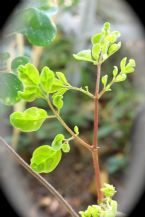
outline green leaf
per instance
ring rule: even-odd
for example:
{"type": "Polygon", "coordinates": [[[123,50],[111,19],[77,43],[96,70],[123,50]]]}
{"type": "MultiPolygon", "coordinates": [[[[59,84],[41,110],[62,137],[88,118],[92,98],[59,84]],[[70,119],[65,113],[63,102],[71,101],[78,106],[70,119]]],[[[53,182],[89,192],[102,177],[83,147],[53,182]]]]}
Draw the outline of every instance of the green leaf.
{"type": "Polygon", "coordinates": [[[77,54],[73,54],[73,56],[76,60],[85,61],[94,62],[92,58],[91,51],[92,50],[84,50],[82,51],[77,54]]]}
{"type": "Polygon", "coordinates": [[[31,160],[31,165],[30,165],[33,170],[38,173],[49,173],[53,171],[58,165],[61,159],[62,155],[61,151],[54,151],[51,147],[47,145],[43,145],[36,149],[35,150],[33,153],[31,160]]]}
{"type": "Polygon", "coordinates": [[[102,30],[104,32],[107,34],[109,34],[110,30],[110,23],[109,22],[105,22],[102,30]]]}
{"type": "Polygon", "coordinates": [[[78,126],[76,126],[74,127],[74,131],[78,136],[79,134],[79,130],[78,126]]]}
{"type": "Polygon", "coordinates": [[[64,143],[62,143],[65,138],[63,134],[59,134],[57,135],[56,135],[52,143],[52,146],[53,150],[57,151],[61,149],[62,148],[62,144],[64,143]]]}
{"type": "Polygon", "coordinates": [[[104,87],[106,87],[108,79],[108,75],[104,75],[102,78],[102,83],[104,87]]]}
{"type": "Polygon", "coordinates": [[[53,95],[53,103],[58,109],[59,111],[63,106],[63,99],[62,101],[63,97],[62,95],[53,95]]]}
{"type": "Polygon", "coordinates": [[[19,14],[18,19],[20,19],[20,23],[19,24],[17,28],[16,26],[16,31],[17,31],[23,34],[28,40],[31,44],[39,46],[46,46],[50,44],[54,39],[56,35],[56,28],[54,24],[51,20],[49,16],[47,16],[45,12],[39,9],[35,8],[29,8],[22,11],[21,10],[21,14],[19,14]]]}
{"type": "Polygon", "coordinates": [[[129,65],[133,67],[136,67],[136,63],[134,59],[130,59],[129,61],[129,65]]]}
{"type": "Polygon", "coordinates": [[[101,45],[99,44],[95,44],[94,46],[93,44],[92,51],[92,55],[94,59],[98,62],[99,62],[100,55],[101,49],[101,45]]]}
{"type": "Polygon", "coordinates": [[[114,79],[117,75],[118,73],[118,67],[116,66],[114,66],[113,75],[114,79]]]}
{"type": "Polygon", "coordinates": [[[99,43],[101,40],[103,36],[103,34],[102,33],[98,33],[98,34],[93,35],[91,39],[91,41],[93,45],[99,43]]]}
{"type": "Polygon", "coordinates": [[[110,197],[110,198],[114,196],[116,192],[115,187],[113,185],[107,184],[105,183],[103,188],[100,190],[104,193],[105,197],[110,197]]]}
{"type": "Polygon", "coordinates": [[[36,67],[32,64],[29,63],[23,66],[19,66],[18,71],[18,75],[20,80],[23,82],[24,86],[31,86],[38,85],[40,82],[39,72],[36,67]]]}
{"type": "Polygon", "coordinates": [[[67,143],[63,143],[61,149],[62,147],[62,151],[65,153],[71,152],[70,151],[70,145],[67,143]]]}
{"type": "Polygon", "coordinates": [[[134,59],[130,59],[127,65],[127,57],[126,57],[122,59],[120,64],[121,72],[125,73],[126,74],[134,72],[135,69],[134,69],[136,65],[135,60],[134,59]]]}
{"type": "Polygon", "coordinates": [[[54,72],[47,67],[44,67],[42,70],[40,78],[41,83],[44,90],[48,93],[52,92],[51,91],[52,86],[54,82],[55,77],[54,72]]]}
{"type": "Polygon", "coordinates": [[[119,50],[121,46],[121,42],[119,42],[119,43],[111,45],[108,50],[108,55],[110,56],[119,50]]]}
{"type": "Polygon", "coordinates": [[[61,89],[65,87],[63,83],[61,82],[63,81],[61,81],[56,78],[54,78],[54,81],[52,86],[51,89],[50,93],[53,93],[61,90],[63,90],[61,89]]]}
{"type": "Polygon", "coordinates": [[[102,47],[102,53],[103,61],[105,61],[108,57],[108,53],[109,43],[105,43],[102,47]]]}
{"type": "Polygon", "coordinates": [[[111,43],[113,44],[114,43],[117,41],[118,37],[120,37],[121,34],[119,33],[121,32],[115,31],[113,32],[112,32],[108,35],[107,35],[105,39],[111,43]]]}
{"type": "Polygon", "coordinates": [[[3,104],[8,105],[13,105],[19,101],[20,99],[18,95],[18,91],[22,91],[23,90],[23,86],[21,82],[16,75],[15,75],[11,73],[1,73],[0,76],[0,100],[3,104]]]}
{"type": "Polygon", "coordinates": [[[126,74],[122,73],[120,74],[115,78],[114,82],[120,82],[126,80],[127,77],[126,74]]]}
{"type": "Polygon", "coordinates": [[[28,102],[32,102],[33,101],[37,98],[41,97],[41,94],[39,88],[35,86],[29,86],[31,87],[26,87],[24,91],[23,92],[21,91],[18,92],[18,96],[19,95],[21,99],[23,99],[28,102]]]}
{"type": "Polygon", "coordinates": [[[14,58],[11,64],[11,69],[12,67],[13,72],[17,73],[17,70],[20,65],[24,65],[30,62],[30,61],[29,57],[25,56],[18,56],[20,57],[16,57],[15,60],[14,58]]]}
{"type": "Polygon", "coordinates": [[[65,76],[62,72],[56,72],[56,74],[60,81],[61,81],[65,84],[69,86],[70,86],[70,85],[65,76]]]}
{"type": "Polygon", "coordinates": [[[125,73],[124,72],[126,67],[127,57],[125,57],[121,60],[120,64],[121,72],[125,73]]]}
{"type": "Polygon", "coordinates": [[[15,112],[10,115],[10,123],[15,127],[19,129],[24,132],[29,132],[36,131],[40,128],[43,123],[47,118],[48,116],[46,111],[42,109],[40,109],[36,107],[32,107],[22,112],[15,112]]]}
{"type": "Polygon", "coordinates": [[[57,96],[60,95],[58,96],[64,95],[64,92],[65,94],[68,90],[68,88],[62,88],[58,90],[53,96],[57,96]]]}
{"type": "Polygon", "coordinates": [[[9,59],[10,58],[10,54],[7,52],[2,52],[4,53],[0,53],[0,60],[5,61],[9,59]]]}

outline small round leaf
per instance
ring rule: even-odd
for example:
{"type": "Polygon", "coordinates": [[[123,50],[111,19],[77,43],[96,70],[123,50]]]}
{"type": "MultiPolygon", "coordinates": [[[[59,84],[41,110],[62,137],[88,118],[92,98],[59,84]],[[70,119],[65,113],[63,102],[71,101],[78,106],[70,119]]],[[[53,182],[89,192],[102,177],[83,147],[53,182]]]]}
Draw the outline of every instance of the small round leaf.
{"type": "Polygon", "coordinates": [[[15,127],[19,129],[24,132],[28,132],[37,131],[41,126],[48,116],[46,111],[42,109],[40,109],[36,107],[32,107],[22,112],[15,112],[10,115],[10,123],[15,127]]]}
{"type": "Polygon", "coordinates": [[[20,57],[16,57],[15,60],[14,58],[11,64],[11,69],[12,67],[13,72],[17,73],[17,70],[20,65],[24,65],[30,62],[30,61],[29,57],[25,56],[18,56],[20,57]]]}
{"type": "Polygon", "coordinates": [[[55,151],[48,145],[43,145],[36,149],[35,150],[31,159],[31,167],[35,172],[40,173],[49,173],[53,171],[57,166],[59,163],[61,159],[62,155],[61,151],[55,151]]]}
{"type": "Polygon", "coordinates": [[[62,146],[62,143],[65,138],[63,134],[60,134],[56,135],[52,143],[52,148],[56,151],[60,150],[62,146]]]}
{"type": "Polygon", "coordinates": [[[8,105],[13,105],[19,101],[21,99],[18,96],[18,91],[22,91],[23,90],[23,86],[21,82],[16,75],[15,75],[11,73],[2,73],[0,76],[0,102],[1,100],[3,104],[8,105]]]}

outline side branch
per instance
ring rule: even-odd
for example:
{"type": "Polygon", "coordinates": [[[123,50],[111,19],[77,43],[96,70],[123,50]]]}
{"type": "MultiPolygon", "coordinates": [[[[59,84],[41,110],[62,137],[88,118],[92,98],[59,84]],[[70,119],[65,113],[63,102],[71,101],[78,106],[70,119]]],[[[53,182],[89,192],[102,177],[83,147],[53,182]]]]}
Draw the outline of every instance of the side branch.
{"type": "Polygon", "coordinates": [[[9,149],[9,151],[13,156],[18,163],[23,167],[34,177],[50,192],[54,195],[53,196],[57,198],[57,199],[68,212],[73,217],[79,217],[79,216],[74,210],[68,203],[59,193],[55,188],[40,175],[34,172],[28,164],[18,155],[12,147],[8,145],[6,141],[2,138],[0,136],[0,144],[7,148],[8,151],[9,149]]]}
{"type": "Polygon", "coordinates": [[[70,134],[70,135],[74,136],[72,137],[74,138],[82,145],[89,150],[91,150],[91,145],[90,145],[83,140],[74,133],[70,128],[64,121],[60,116],[53,106],[50,100],[48,98],[46,99],[50,108],[55,115],[58,120],[62,125],[70,134]]]}

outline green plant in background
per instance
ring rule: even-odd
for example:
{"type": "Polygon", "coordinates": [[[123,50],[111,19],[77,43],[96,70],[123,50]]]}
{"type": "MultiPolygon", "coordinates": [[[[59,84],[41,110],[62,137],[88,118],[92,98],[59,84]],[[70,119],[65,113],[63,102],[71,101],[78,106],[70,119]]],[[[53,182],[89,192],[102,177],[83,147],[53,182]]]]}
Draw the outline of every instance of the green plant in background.
{"type": "MultiPolygon", "coordinates": [[[[112,78],[110,81],[107,74],[101,77],[101,65],[112,55],[120,49],[121,43],[116,43],[120,33],[116,31],[110,32],[110,23],[105,23],[101,33],[95,34],[92,38],[92,49],[82,51],[77,54],[74,54],[74,58],[80,61],[87,61],[93,63],[97,68],[96,90],[94,96],[89,90],[88,86],[78,88],[71,85],[62,72],[55,72],[47,66],[43,67],[40,73],[38,69],[33,64],[29,63],[29,58],[25,56],[18,57],[12,61],[12,66],[13,73],[2,73],[0,76],[1,87],[6,91],[0,91],[0,100],[6,105],[13,105],[22,100],[28,102],[32,102],[37,99],[41,99],[45,101],[49,107],[49,111],[36,107],[32,107],[22,112],[15,112],[10,115],[10,123],[16,128],[23,132],[30,132],[37,131],[47,119],[57,119],[70,135],[68,139],[62,133],[57,134],[50,144],[42,145],[34,150],[30,165],[32,170],[37,173],[50,173],[57,167],[61,160],[63,153],[67,154],[71,149],[71,141],[76,140],[92,154],[94,168],[96,180],[96,186],[98,205],[89,206],[86,211],[79,212],[82,217],[115,217],[117,210],[117,202],[112,200],[112,198],[116,191],[112,185],[106,184],[102,187],[100,175],[98,152],[98,117],[99,109],[98,107],[100,98],[107,92],[111,90],[113,84],[126,80],[128,74],[134,72],[135,62],[132,58],[128,62],[126,57],[121,60],[120,67],[114,66],[114,69],[112,73],[112,78]],[[74,124],[74,128],[72,130],[63,119],[61,115],[64,104],[64,94],[70,90],[80,92],[91,98],[94,102],[94,127],[93,140],[92,144],[89,144],[80,137],[79,127],[74,124]],[[103,88],[100,92],[100,80],[101,80],[103,88]]],[[[44,46],[48,45],[53,41],[56,34],[56,29],[48,14],[46,20],[46,11],[42,12],[42,7],[36,8],[25,9],[23,13],[20,27],[18,27],[17,31],[22,33],[30,43],[40,46],[44,46]],[[23,19],[25,16],[28,19],[23,19]]]]}

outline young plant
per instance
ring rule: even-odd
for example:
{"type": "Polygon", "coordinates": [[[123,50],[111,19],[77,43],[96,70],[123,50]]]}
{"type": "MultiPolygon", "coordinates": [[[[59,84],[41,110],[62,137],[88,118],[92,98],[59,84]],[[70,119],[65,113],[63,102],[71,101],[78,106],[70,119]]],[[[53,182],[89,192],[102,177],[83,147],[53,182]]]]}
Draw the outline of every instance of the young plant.
{"type": "Polygon", "coordinates": [[[58,166],[64,154],[70,152],[73,140],[76,140],[89,151],[92,155],[93,164],[96,178],[96,188],[98,205],[92,205],[87,208],[86,211],[81,211],[80,214],[83,217],[115,217],[117,212],[117,202],[111,199],[117,191],[112,185],[106,184],[102,186],[100,174],[100,170],[98,152],[99,152],[98,139],[98,125],[99,103],[100,98],[107,92],[111,90],[113,84],[126,80],[128,74],[134,72],[135,62],[132,58],[128,62],[126,57],[121,60],[120,69],[115,65],[112,74],[112,78],[110,81],[107,74],[101,77],[101,66],[109,57],[119,50],[121,46],[121,42],[117,43],[117,39],[121,34],[117,31],[110,32],[110,23],[105,23],[101,32],[92,36],[91,40],[92,44],[92,48],[89,50],[85,50],[73,55],[76,60],[90,62],[95,65],[97,72],[95,95],[90,92],[88,87],[82,88],[72,86],[62,72],[55,72],[47,66],[43,67],[40,73],[34,65],[30,63],[23,64],[17,67],[17,74],[9,73],[3,73],[0,77],[0,81],[7,86],[7,79],[9,82],[9,91],[6,93],[0,93],[0,97],[4,103],[10,105],[18,102],[23,99],[27,102],[32,102],[39,98],[44,100],[48,105],[49,111],[40,108],[34,107],[29,108],[22,112],[15,112],[10,115],[10,122],[12,126],[24,132],[31,132],[39,130],[43,123],[45,121],[56,118],[71,136],[67,139],[61,132],[57,134],[51,143],[42,145],[34,150],[30,164],[32,170],[37,173],[50,173],[58,166]],[[92,144],[89,144],[80,137],[79,127],[74,125],[74,129],[71,129],[63,119],[61,115],[64,104],[63,95],[70,90],[73,90],[84,94],[94,100],[94,132],[92,144]],[[102,83],[103,89],[100,91],[100,80],[102,83]]]}

